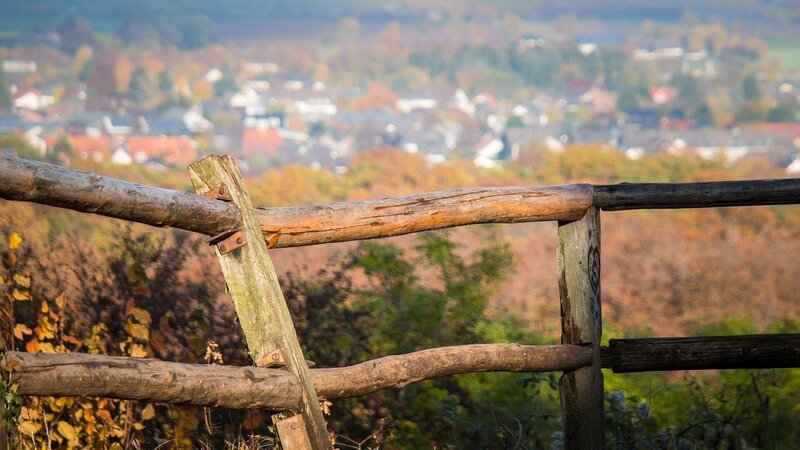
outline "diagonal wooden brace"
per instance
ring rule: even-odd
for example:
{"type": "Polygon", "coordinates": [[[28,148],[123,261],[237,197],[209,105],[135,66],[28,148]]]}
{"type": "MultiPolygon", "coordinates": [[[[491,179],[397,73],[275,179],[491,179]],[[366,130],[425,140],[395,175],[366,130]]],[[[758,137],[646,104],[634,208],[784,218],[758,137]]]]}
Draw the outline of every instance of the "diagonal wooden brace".
{"type": "MultiPolygon", "coordinates": [[[[325,423],[303,354],[273,266],[254,210],[242,178],[232,159],[228,156],[210,155],[190,165],[189,173],[197,194],[204,195],[211,192],[213,196],[226,195],[238,208],[242,216],[241,229],[228,236],[222,237],[221,241],[215,248],[228,288],[233,299],[251,357],[256,361],[263,355],[280,350],[287,369],[299,378],[302,389],[302,403],[298,412],[304,425],[304,431],[313,449],[320,450],[332,449],[325,423]],[[236,251],[226,247],[221,249],[221,244],[234,236],[234,244],[240,244],[236,251]],[[241,237],[241,243],[235,240],[241,237]]],[[[298,431],[296,426],[292,431],[298,431]]]]}

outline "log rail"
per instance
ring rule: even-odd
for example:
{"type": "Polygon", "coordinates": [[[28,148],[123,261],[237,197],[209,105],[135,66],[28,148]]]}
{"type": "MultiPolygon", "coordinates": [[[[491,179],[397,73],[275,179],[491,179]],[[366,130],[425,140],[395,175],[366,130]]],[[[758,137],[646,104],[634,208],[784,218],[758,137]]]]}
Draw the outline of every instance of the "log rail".
{"type": "MultiPolygon", "coordinates": [[[[287,207],[270,207],[256,209],[261,230],[275,248],[290,247],[386,237],[472,224],[550,221],[573,221],[581,218],[592,205],[608,211],[634,209],[693,208],[728,206],[771,205],[800,203],[800,179],[777,179],[699,183],[627,183],[599,186],[584,184],[545,186],[463,188],[374,200],[287,207]]],[[[44,204],[162,227],[173,227],[212,236],[239,225],[242,217],[234,205],[179,191],[141,185],[91,173],[9,156],[0,156],[0,198],[44,204]]]]}
{"type": "MultiPolygon", "coordinates": [[[[93,396],[241,409],[252,408],[279,410],[295,407],[300,401],[301,387],[296,377],[286,370],[263,368],[176,363],[157,360],[76,353],[56,354],[8,352],[0,363],[0,367],[11,372],[11,377],[21,395],[54,396],[93,396]]],[[[346,367],[311,369],[311,376],[318,395],[331,399],[365,395],[382,389],[398,388],[428,379],[474,372],[539,372],[568,371],[591,366],[594,358],[591,346],[569,345],[476,344],[430,349],[403,355],[389,356],[346,367]]],[[[630,339],[612,339],[607,347],[601,348],[601,366],[617,373],[675,370],[743,369],[800,367],[800,334],[630,339]]]]}

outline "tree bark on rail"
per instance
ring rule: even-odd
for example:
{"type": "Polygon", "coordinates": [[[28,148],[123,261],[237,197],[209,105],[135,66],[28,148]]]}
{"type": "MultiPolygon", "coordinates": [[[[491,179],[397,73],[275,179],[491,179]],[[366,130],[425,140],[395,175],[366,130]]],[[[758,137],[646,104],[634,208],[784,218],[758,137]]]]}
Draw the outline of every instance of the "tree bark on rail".
{"type": "MultiPolygon", "coordinates": [[[[482,223],[505,223],[579,219],[592,203],[593,194],[591,185],[562,185],[564,186],[463,188],[376,200],[289,207],[257,208],[256,213],[262,232],[278,248],[394,236],[415,232],[482,223]]],[[[0,155],[0,198],[38,203],[158,226],[179,228],[212,236],[241,224],[241,215],[234,205],[208,198],[172,190],[151,187],[40,162],[0,155]]]]}
{"type": "MultiPolygon", "coordinates": [[[[18,384],[18,393],[22,395],[55,396],[95,396],[172,403],[215,406],[229,408],[253,408],[284,410],[296,406],[300,400],[301,391],[298,379],[286,370],[264,368],[187,364],[145,359],[76,353],[56,354],[8,352],[2,362],[2,368],[12,371],[11,379],[18,384]]],[[[311,369],[311,378],[318,395],[328,398],[355,397],[387,388],[400,388],[414,382],[462,373],[498,371],[537,372],[570,370],[592,363],[592,350],[579,346],[561,345],[529,346],[514,344],[478,344],[433,349],[402,355],[389,356],[343,368],[311,369]]]]}

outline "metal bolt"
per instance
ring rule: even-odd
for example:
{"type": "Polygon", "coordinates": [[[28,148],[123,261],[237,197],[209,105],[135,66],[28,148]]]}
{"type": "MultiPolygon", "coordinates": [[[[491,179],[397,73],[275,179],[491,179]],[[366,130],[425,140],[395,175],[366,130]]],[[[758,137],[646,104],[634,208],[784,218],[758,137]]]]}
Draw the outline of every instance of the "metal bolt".
{"type": "Polygon", "coordinates": [[[223,186],[219,188],[219,194],[222,195],[226,195],[226,187],[223,186]]]}
{"type": "Polygon", "coordinates": [[[276,353],[272,355],[272,359],[275,361],[279,360],[279,355],[276,353]]]}
{"type": "Polygon", "coordinates": [[[298,425],[297,423],[293,423],[291,426],[292,431],[293,430],[297,430],[298,429],[298,425]]]}
{"type": "Polygon", "coordinates": [[[236,238],[236,243],[241,245],[242,243],[243,245],[244,240],[242,236],[240,236],[236,238]]]}

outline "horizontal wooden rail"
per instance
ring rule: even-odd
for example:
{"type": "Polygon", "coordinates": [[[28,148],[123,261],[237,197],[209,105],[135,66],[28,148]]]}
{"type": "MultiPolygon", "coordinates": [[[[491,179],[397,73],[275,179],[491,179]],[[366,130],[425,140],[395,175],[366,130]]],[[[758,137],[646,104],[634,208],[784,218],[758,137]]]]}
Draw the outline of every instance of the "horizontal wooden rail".
{"type": "Polygon", "coordinates": [[[599,185],[594,187],[594,205],[608,211],[639,209],[658,209],[691,208],[792,204],[800,203],[800,179],[775,179],[773,180],[754,180],[687,183],[625,183],[614,185],[599,185]]]}
{"type": "MultiPolygon", "coordinates": [[[[592,204],[593,193],[590,185],[566,185],[562,186],[463,188],[377,200],[292,207],[261,208],[256,211],[262,231],[276,247],[289,247],[402,235],[408,233],[481,223],[505,223],[579,219],[592,204]]],[[[241,219],[238,210],[230,203],[167,189],[155,188],[40,162],[0,155],[0,198],[45,204],[163,227],[173,227],[213,235],[239,225],[241,219]]]]}
{"type": "MultiPolygon", "coordinates": [[[[76,353],[56,354],[7,352],[1,366],[12,371],[12,380],[18,384],[18,393],[22,395],[57,396],[96,396],[182,404],[205,405],[232,408],[256,408],[284,410],[295,406],[300,398],[300,387],[295,376],[285,370],[248,367],[185,364],[155,360],[76,353]]],[[[389,356],[347,367],[311,370],[312,379],[318,395],[330,398],[361,396],[384,388],[399,388],[422,380],[464,373],[497,371],[526,372],[568,371],[590,365],[594,359],[589,346],[567,345],[530,346],[515,344],[477,344],[433,349],[402,355],[389,356]]],[[[763,335],[675,338],[613,339],[601,350],[603,367],[619,372],[800,367],[800,334],[763,335]]]]}
{"type": "MultiPolygon", "coordinates": [[[[97,396],[114,398],[148,400],[158,402],[216,406],[230,408],[257,408],[284,410],[295,406],[300,400],[300,386],[295,376],[285,370],[248,367],[185,364],[155,360],[76,353],[56,354],[8,352],[2,363],[3,368],[11,371],[11,380],[19,384],[17,392],[22,395],[55,396],[97,396]]],[[[310,370],[317,395],[332,398],[359,396],[390,387],[400,388],[408,384],[428,379],[462,373],[495,371],[536,372],[571,370],[592,363],[592,353],[590,348],[570,345],[529,346],[514,344],[477,344],[431,349],[404,355],[390,356],[343,368],[310,370]]]]}
{"type": "MultiPolygon", "coordinates": [[[[472,224],[547,221],[568,221],[580,219],[592,205],[609,210],[677,208],[787,204],[800,203],[800,179],[733,181],[701,183],[626,183],[593,187],[587,184],[518,187],[463,188],[367,201],[344,202],[303,206],[258,208],[257,215],[263,233],[275,247],[290,247],[384,237],[472,224]]],[[[230,203],[168,189],[151,187],[54,165],[8,156],[0,156],[0,198],[55,206],[163,227],[173,227],[214,236],[241,223],[239,211],[230,203]]]]}
{"type": "Polygon", "coordinates": [[[620,373],[635,372],[677,370],[730,369],[781,368],[800,367],[800,334],[768,334],[757,335],[629,339],[610,339],[608,348],[603,350],[603,366],[620,373]]]}

